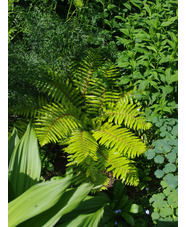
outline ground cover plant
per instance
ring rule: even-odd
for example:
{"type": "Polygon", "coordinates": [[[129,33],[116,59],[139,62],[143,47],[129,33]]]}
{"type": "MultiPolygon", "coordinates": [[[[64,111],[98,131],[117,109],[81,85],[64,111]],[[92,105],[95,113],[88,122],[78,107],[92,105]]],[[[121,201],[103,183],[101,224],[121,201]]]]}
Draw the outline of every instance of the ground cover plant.
{"type": "Polygon", "coordinates": [[[178,147],[177,114],[178,68],[177,47],[178,43],[177,26],[178,13],[177,7],[178,3],[174,0],[124,0],[89,0],[85,1],[81,0],[8,0],[9,14],[9,148],[8,152],[9,170],[9,204],[10,226],[32,226],[36,223],[40,226],[141,226],[178,226],[178,203],[177,199],[178,181],[178,147]],[[52,196],[47,205],[43,205],[42,190],[37,192],[39,185],[44,189],[46,194],[53,190],[54,196],[57,192],[60,199],[52,202],[52,196]],[[32,200],[37,199],[43,208],[30,206],[28,213],[24,202],[28,197],[32,200]],[[20,215],[15,205],[18,204],[24,212],[20,215]],[[65,196],[70,203],[69,206],[62,201],[65,196]],[[36,172],[30,171],[37,162],[36,172]],[[27,150],[22,149],[26,143],[27,150]],[[77,201],[78,193],[82,194],[77,201]],[[83,194],[81,187],[86,190],[83,194]]]}

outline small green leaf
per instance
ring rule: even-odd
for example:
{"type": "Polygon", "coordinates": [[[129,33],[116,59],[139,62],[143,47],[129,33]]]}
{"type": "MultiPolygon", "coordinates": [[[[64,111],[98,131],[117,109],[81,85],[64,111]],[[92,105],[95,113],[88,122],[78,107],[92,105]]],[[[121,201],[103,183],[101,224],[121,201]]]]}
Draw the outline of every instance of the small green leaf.
{"type": "Polygon", "coordinates": [[[177,168],[176,167],[174,164],[170,163],[166,164],[164,169],[162,170],[166,173],[175,172],[177,168]]]}
{"type": "Polygon", "coordinates": [[[177,156],[176,155],[174,152],[172,152],[168,154],[167,157],[167,158],[170,163],[174,163],[176,159],[177,156]]]}
{"type": "Polygon", "coordinates": [[[131,213],[135,213],[136,214],[142,211],[143,210],[141,205],[133,204],[132,205],[129,212],[131,213]]]}
{"type": "Polygon", "coordinates": [[[160,215],[165,218],[166,217],[172,215],[173,215],[173,210],[169,207],[164,207],[160,209],[160,215]]]}
{"type": "Polygon", "coordinates": [[[155,155],[155,154],[154,150],[150,149],[145,153],[145,155],[147,158],[148,159],[153,159],[155,155]]]}
{"type": "Polygon", "coordinates": [[[159,217],[159,213],[156,211],[152,213],[151,216],[153,220],[158,220],[160,216],[159,217]]]}
{"type": "Polygon", "coordinates": [[[163,190],[163,192],[167,197],[171,192],[170,188],[167,188],[163,190]]]}
{"type": "Polygon", "coordinates": [[[162,178],[164,175],[164,171],[160,170],[156,170],[154,173],[157,178],[162,178]]]}
{"type": "Polygon", "coordinates": [[[172,174],[167,174],[163,179],[167,184],[168,188],[169,186],[171,190],[172,188],[172,190],[176,188],[178,184],[178,180],[177,177],[172,174]]]}
{"type": "Polygon", "coordinates": [[[159,155],[155,157],[154,160],[156,163],[161,164],[164,162],[164,157],[160,155],[159,155]]]}

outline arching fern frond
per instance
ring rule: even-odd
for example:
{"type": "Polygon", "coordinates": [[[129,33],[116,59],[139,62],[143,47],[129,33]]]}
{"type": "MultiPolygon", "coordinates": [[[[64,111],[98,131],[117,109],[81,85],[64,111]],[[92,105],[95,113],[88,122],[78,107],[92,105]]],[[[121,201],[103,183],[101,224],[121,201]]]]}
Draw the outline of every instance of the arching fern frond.
{"type": "Polygon", "coordinates": [[[131,160],[126,157],[122,156],[118,153],[111,150],[103,149],[99,149],[98,152],[98,159],[101,166],[103,162],[104,164],[104,165],[107,169],[107,171],[112,171],[114,177],[119,178],[126,184],[137,186],[139,183],[138,173],[137,169],[134,165],[134,161],[131,160]]]}
{"type": "Polygon", "coordinates": [[[126,128],[121,128],[117,125],[113,125],[108,123],[105,123],[101,128],[93,131],[93,135],[100,145],[104,145],[107,148],[113,150],[113,152],[117,152],[130,158],[130,157],[133,158],[142,154],[146,151],[146,148],[143,142],[126,128]]]}
{"type": "Polygon", "coordinates": [[[140,108],[133,104],[130,104],[124,100],[120,100],[116,105],[115,107],[109,110],[106,110],[104,114],[103,115],[104,121],[107,117],[108,118],[108,122],[113,122],[114,120],[114,123],[119,125],[124,124],[125,126],[126,127],[130,129],[139,130],[139,129],[146,130],[150,128],[151,126],[151,124],[146,122],[145,117],[141,116],[140,109],[140,108]]]}
{"type": "Polygon", "coordinates": [[[83,103],[83,97],[82,97],[80,92],[78,92],[78,89],[73,88],[72,84],[71,84],[68,79],[65,83],[60,77],[57,77],[51,81],[45,82],[38,82],[38,86],[42,92],[46,93],[53,98],[54,102],[69,103],[75,105],[76,107],[83,103]]]}
{"type": "Polygon", "coordinates": [[[41,145],[42,146],[50,142],[57,142],[68,135],[75,129],[79,127],[81,127],[81,123],[78,118],[80,114],[80,113],[79,109],[75,108],[74,106],[70,105],[54,104],[53,102],[53,104],[45,106],[40,112],[41,116],[37,119],[35,124],[36,126],[36,131],[38,138],[39,141],[41,145]]]}
{"type": "Polygon", "coordinates": [[[97,152],[98,145],[95,139],[88,131],[84,131],[83,129],[79,129],[73,132],[72,133],[70,139],[68,142],[68,147],[64,151],[71,155],[70,156],[69,161],[73,163],[75,159],[76,164],[79,165],[83,164],[83,163],[89,155],[91,157],[93,161],[97,161],[97,157],[96,150],[97,152]]]}

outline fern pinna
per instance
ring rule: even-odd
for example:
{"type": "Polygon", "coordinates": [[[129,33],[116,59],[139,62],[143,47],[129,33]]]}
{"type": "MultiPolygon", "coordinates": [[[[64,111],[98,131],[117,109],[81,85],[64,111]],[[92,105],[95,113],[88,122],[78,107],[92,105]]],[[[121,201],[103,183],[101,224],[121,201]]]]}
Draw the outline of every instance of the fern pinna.
{"type": "Polygon", "coordinates": [[[142,154],[146,151],[145,144],[131,131],[144,130],[150,128],[150,124],[146,123],[144,118],[139,111],[140,107],[135,105],[131,100],[130,94],[123,95],[123,92],[117,84],[119,74],[116,68],[112,63],[101,58],[100,54],[91,52],[84,58],[71,64],[69,75],[69,79],[65,82],[58,76],[50,82],[42,82],[38,84],[39,88],[53,99],[53,102],[43,106],[39,112],[35,123],[37,135],[41,146],[51,142],[57,142],[67,146],[63,149],[68,155],[68,166],[72,167],[77,175],[77,182],[87,179],[94,183],[96,189],[104,189],[109,181],[107,172],[112,172],[113,176],[120,179],[126,184],[137,186],[139,182],[137,169],[132,159],[142,154]]]}

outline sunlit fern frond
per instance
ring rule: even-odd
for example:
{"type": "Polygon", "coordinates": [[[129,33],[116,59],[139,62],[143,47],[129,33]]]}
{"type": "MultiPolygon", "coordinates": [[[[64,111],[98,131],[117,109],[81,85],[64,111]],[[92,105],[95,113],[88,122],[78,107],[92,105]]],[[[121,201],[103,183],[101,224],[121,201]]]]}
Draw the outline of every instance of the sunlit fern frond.
{"type": "Polygon", "coordinates": [[[87,91],[87,94],[85,95],[86,101],[87,113],[91,113],[96,114],[100,113],[100,112],[109,102],[114,101],[118,99],[120,94],[116,89],[114,90],[113,88],[112,92],[106,88],[106,85],[104,85],[103,80],[99,78],[95,78],[95,79],[90,81],[89,88],[87,91]]]}
{"type": "Polygon", "coordinates": [[[83,103],[83,98],[81,94],[78,90],[78,89],[73,87],[71,83],[70,83],[68,79],[65,83],[62,78],[58,77],[57,77],[51,81],[46,81],[48,82],[42,81],[37,83],[39,84],[37,85],[40,90],[41,91],[45,93],[50,97],[51,96],[54,102],[67,103],[74,104],[72,105],[78,106],[83,103]]]}
{"type": "Polygon", "coordinates": [[[73,162],[75,161],[77,165],[81,165],[86,159],[89,155],[91,157],[93,161],[97,161],[97,156],[96,152],[98,147],[98,145],[95,139],[89,132],[82,129],[77,129],[76,131],[72,132],[71,136],[68,142],[68,146],[65,150],[65,152],[66,152],[70,155],[69,162],[73,162]]]}
{"type": "Polygon", "coordinates": [[[59,103],[57,104],[53,104],[45,106],[40,112],[40,116],[36,121],[35,126],[36,124],[36,130],[37,136],[41,146],[42,146],[50,142],[57,142],[61,139],[67,137],[65,136],[69,136],[71,132],[75,129],[79,127],[81,127],[81,123],[79,119],[78,119],[80,114],[80,110],[75,107],[71,105],[63,105],[59,103]]]}
{"type": "Polygon", "coordinates": [[[104,145],[107,148],[113,150],[113,152],[117,152],[128,157],[129,158],[133,158],[142,154],[146,151],[146,149],[145,145],[140,139],[127,129],[125,128],[121,128],[120,126],[107,123],[103,124],[100,128],[93,131],[93,135],[100,145],[104,145]]]}
{"type": "Polygon", "coordinates": [[[119,125],[124,124],[124,126],[130,129],[139,130],[139,129],[146,130],[150,128],[151,126],[151,124],[146,122],[146,121],[145,117],[141,116],[140,107],[137,106],[133,104],[129,103],[124,99],[118,101],[115,107],[109,110],[105,110],[105,114],[104,112],[103,117],[104,119],[108,118],[108,122],[114,122],[114,123],[119,125]]]}
{"type": "Polygon", "coordinates": [[[113,175],[113,177],[115,177],[122,180],[125,184],[136,186],[139,184],[139,180],[137,168],[134,165],[134,161],[133,161],[122,155],[112,150],[109,150],[104,148],[98,150],[98,159],[100,164],[99,166],[104,164],[104,165],[107,169],[107,171],[111,171],[113,175]]]}

